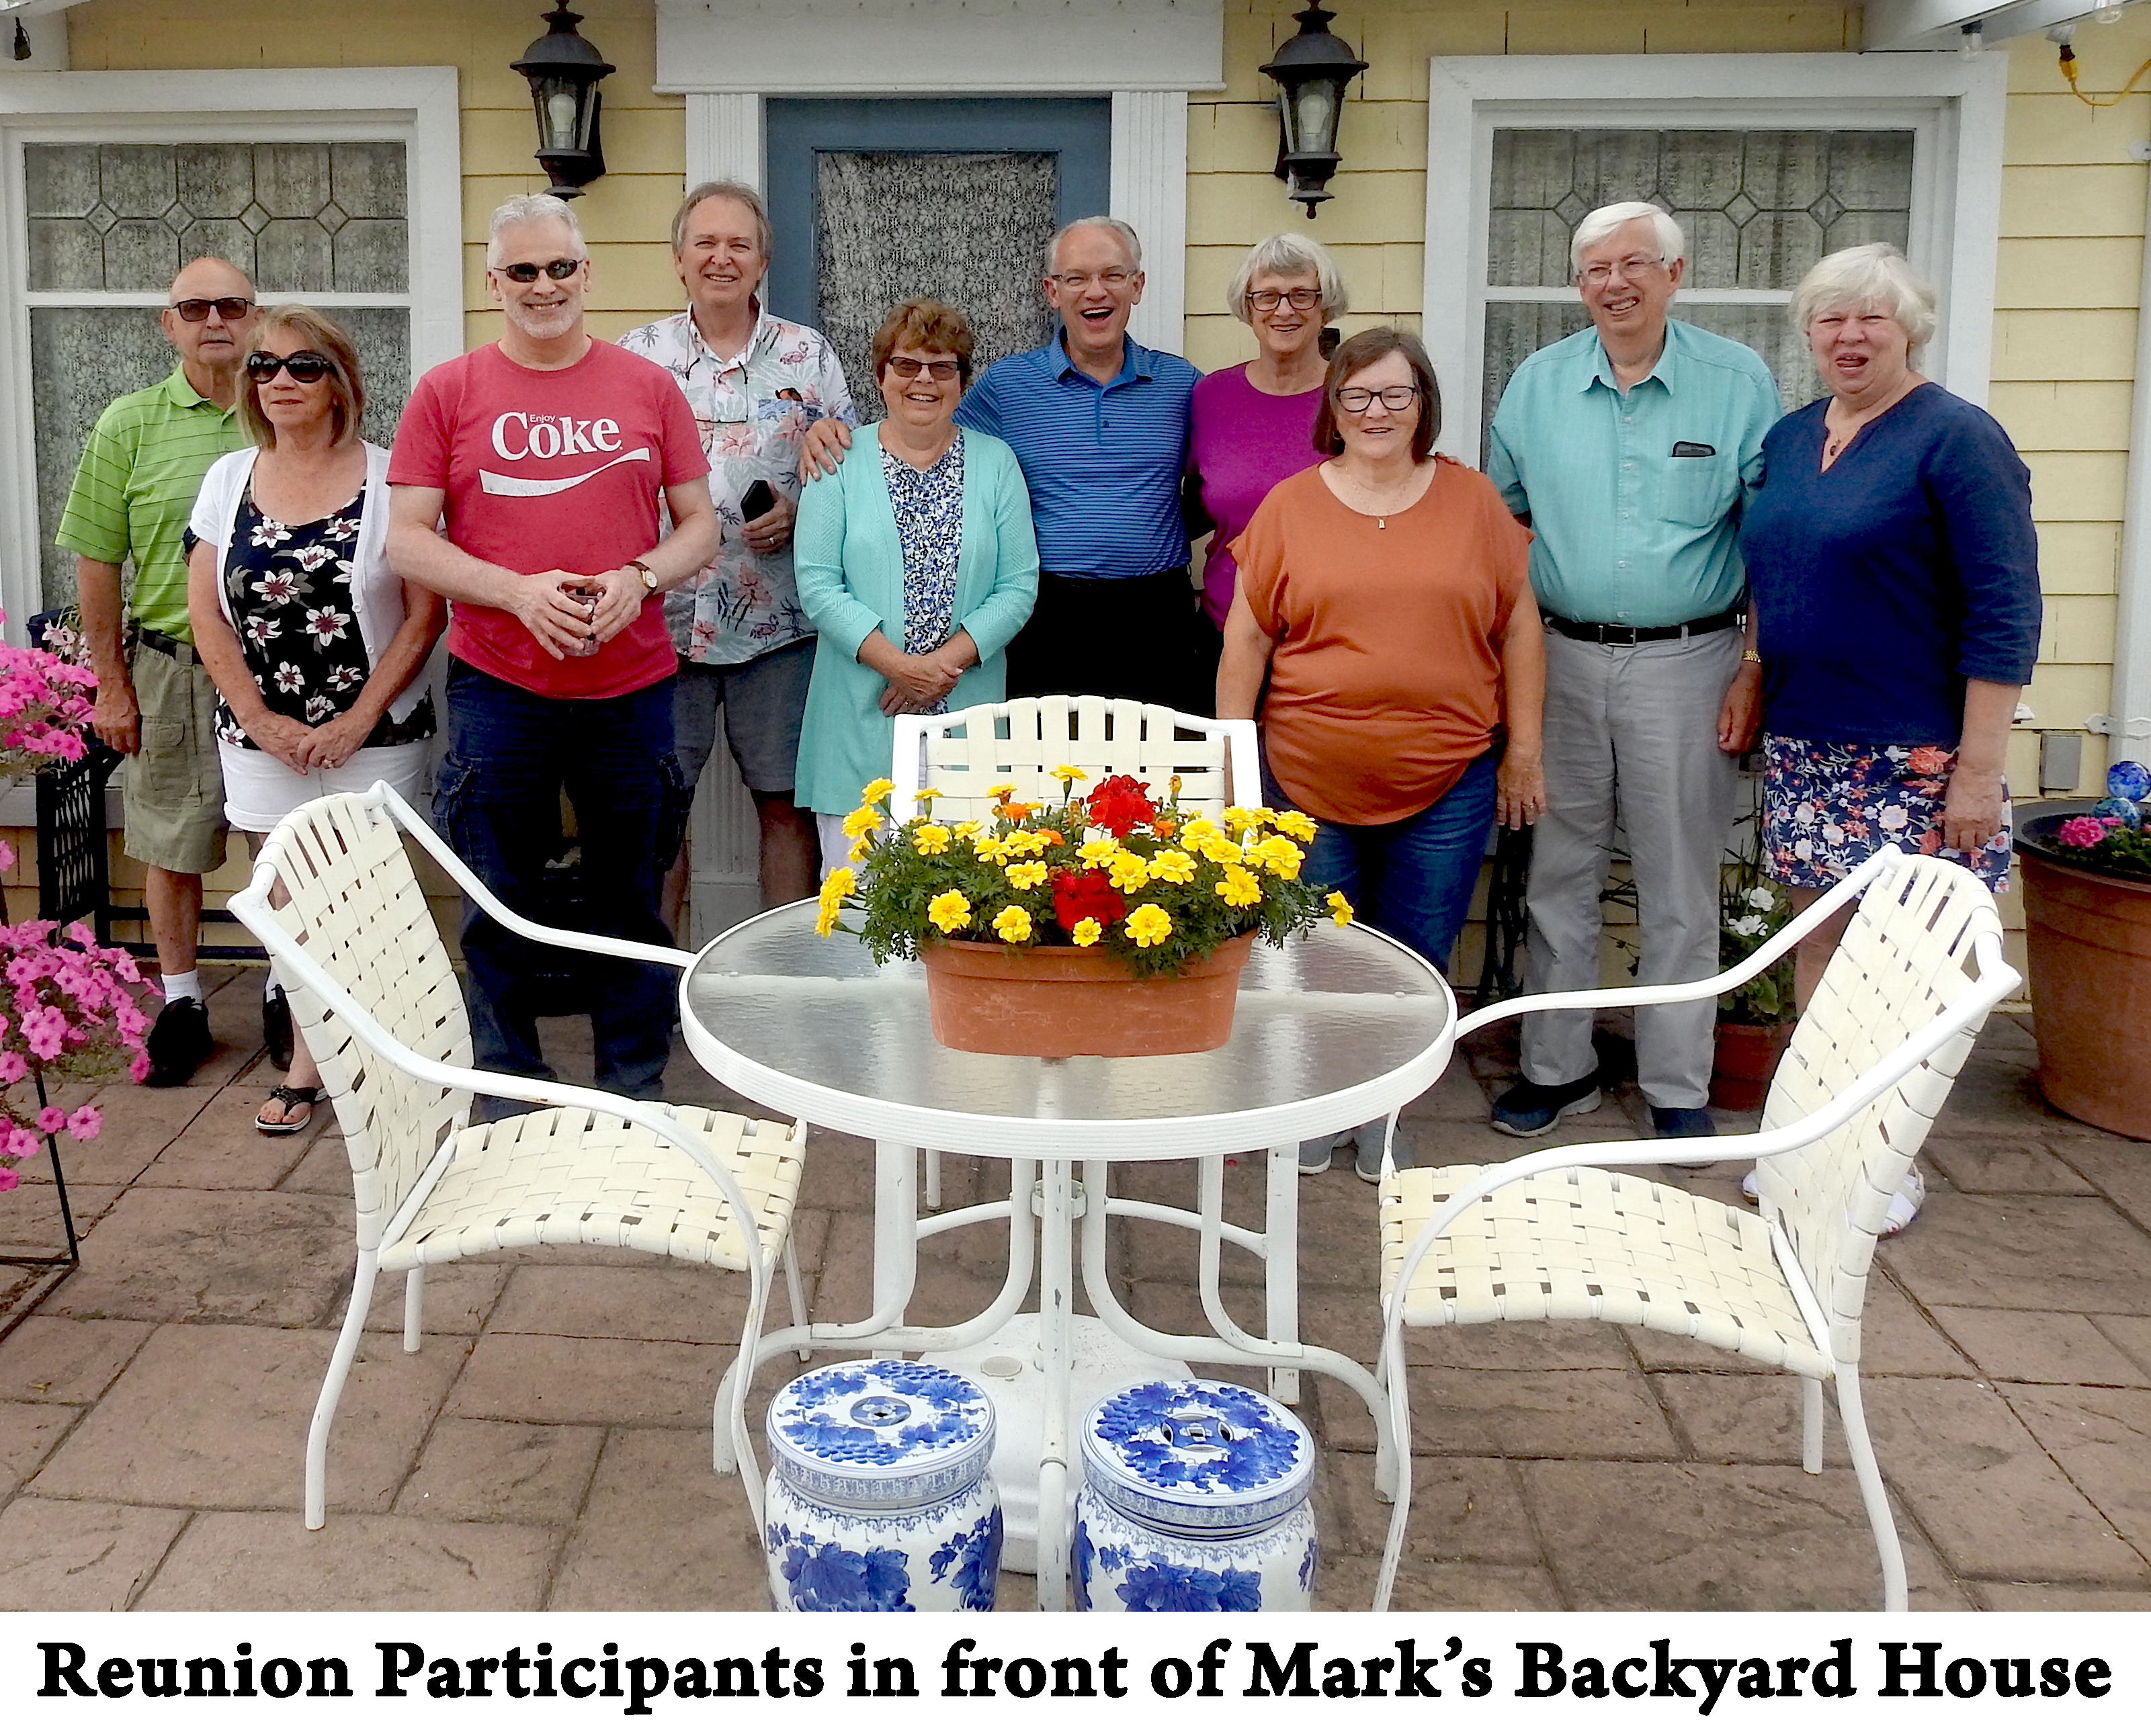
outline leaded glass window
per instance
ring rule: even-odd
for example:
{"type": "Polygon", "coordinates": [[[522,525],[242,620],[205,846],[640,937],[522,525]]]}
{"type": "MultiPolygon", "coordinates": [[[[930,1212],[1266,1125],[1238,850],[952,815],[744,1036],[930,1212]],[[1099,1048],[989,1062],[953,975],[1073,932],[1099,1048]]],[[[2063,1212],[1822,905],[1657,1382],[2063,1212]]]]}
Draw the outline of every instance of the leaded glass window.
{"type": "Polygon", "coordinates": [[[816,235],[821,326],[836,349],[863,416],[874,421],[882,412],[868,361],[872,338],[892,306],[909,297],[930,296],[964,311],[977,335],[974,377],[994,360],[1045,344],[1055,327],[1038,290],[1040,251],[1055,231],[1059,163],[1052,152],[880,152],[827,150],[816,153],[816,235]]]}
{"type": "Polygon", "coordinates": [[[167,375],[175,359],[155,319],[180,266],[203,256],[225,256],[251,276],[265,302],[301,301],[332,315],[350,330],[362,357],[368,396],[365,435],[387,444],[411,384],[411,266],[405,146],[397,141],[154,144],[38,143],[24,146],[26,291],[30,313],[31,377],[43,595],[48,605],[73,600],[73,559],[51,544],[87,433],[108,402],[167,375]]]}
{"type": "Polygon", "coordinates": [[[1673,213],[1688,237],[1689,267],[1675,311],[1679,317],[1754,347],[1772,367],[1789,408],[1810,401],[1821,392],[1802,342],[1788,327],[1784,310],[1802,275],[1828,252],[1876,240],[1906,245],[1911,230],[1915,134],[1911,129],[1597,129],[1519,127],[1495,129],[1489,200],[1482,427],[1489,424],[1509,375],[1526,356],[1589,323],[1569,278],[1568,240],[1581,217],[1602,205],[1642,199],[1673,213]]]}

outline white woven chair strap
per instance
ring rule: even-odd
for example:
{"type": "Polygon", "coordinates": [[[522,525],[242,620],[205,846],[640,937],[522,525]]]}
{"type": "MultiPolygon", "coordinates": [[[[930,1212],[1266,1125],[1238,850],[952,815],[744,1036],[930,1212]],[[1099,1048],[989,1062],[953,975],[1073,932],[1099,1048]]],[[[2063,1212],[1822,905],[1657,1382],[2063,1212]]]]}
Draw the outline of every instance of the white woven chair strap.
{"type": "MultiPolygon", "coordinates": [[[[585,1110],[546,1109],[459,1131],[450,1166],[400,1239],[381,1251],[380,1267],[388,1272],[446,1263],[498,1250],[544,1245],[615,1246],[736,1270],[745,1269],[747,1254],[732,1213],[715,1183],[691,1156],[637,1126],[585,1110]]],[[[753,1213],[764,1258],[775,1258],[787,1241],[802,1168],[804,1130],[690,1106],[665,1110],[691,1131],[705,1136],[719,1161],[730,1166],[753,1213]]]]}
{"type": "MultiPolygon", "coordinates": [[[[1637,1176],[1578,1166],[1506,1184],[1464,1212],[1420,1263],[1404,1299],[1404,1322],[1413,1326],[1472,1324],[1502,1320],[1602,1320],[1690,1338],[1773,1366],[1824,1379],[1834,1376],[1833,1359],[1815,1344],[1771,1250],[1769,1229],[1760,1217],[1637,1176]]],[[[1394,1288],[1406,1250],[1440,1206],[1483,1172],[1476,1165],[1391,1172],[1381,1205],[1381,1290],[1385,1303],[1394,1288]]]]}

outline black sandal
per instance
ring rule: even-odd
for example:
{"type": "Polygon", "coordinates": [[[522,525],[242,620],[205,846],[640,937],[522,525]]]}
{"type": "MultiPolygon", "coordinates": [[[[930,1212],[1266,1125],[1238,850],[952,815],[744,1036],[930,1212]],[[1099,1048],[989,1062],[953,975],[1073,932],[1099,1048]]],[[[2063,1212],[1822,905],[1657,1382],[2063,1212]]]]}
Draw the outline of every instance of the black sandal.
{"type": "Polygon", "coordinates": [[[271,1091],[270,1097],[289,1109],[303,1107],[307,1112],[296,1120],[269,1121],[258,1113],[254,1126],[264,1136],[281,1136],[302,1132],[311,1124],[313,1107],[321,1098],[322,1087],[293,1087],[288,1085],[281,1085],[271,1091]]]}

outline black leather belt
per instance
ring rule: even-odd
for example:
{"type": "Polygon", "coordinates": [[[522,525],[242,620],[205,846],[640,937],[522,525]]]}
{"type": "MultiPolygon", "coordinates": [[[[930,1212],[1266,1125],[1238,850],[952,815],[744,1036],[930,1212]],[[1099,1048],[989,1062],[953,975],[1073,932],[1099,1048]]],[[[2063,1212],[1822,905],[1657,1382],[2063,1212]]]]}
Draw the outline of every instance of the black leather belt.
{"type": "Polygon", "coordinates": [[[1727,629],[1739,625],[1742,618],[1739,610],[1729,610],[1679,625],[1644,628],[1573,621],[1547,612],[1541,615],[1546,627],[1571,640],[1614,646],[1632,646],[1637,644],[1681,639],[1727,629]]]}
{"type": "Polygon", "coordinates": [[[146,627],[138,627],[134,633],[138,642],[161,652],[184,665],[192,665],[200,660],[195,646],[185,641],[146,627]]]}

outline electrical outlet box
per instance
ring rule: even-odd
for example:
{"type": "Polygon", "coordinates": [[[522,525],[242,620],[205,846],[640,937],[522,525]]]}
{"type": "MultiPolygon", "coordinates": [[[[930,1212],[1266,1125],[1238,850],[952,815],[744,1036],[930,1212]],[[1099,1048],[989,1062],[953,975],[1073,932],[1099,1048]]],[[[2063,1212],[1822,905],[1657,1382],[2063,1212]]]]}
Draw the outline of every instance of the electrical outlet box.
{"type": "Polygon", "coordinates": [[[2070,793],[2078,788],[2082,779],[2083,736],[2073,731],[2048,731],[2041,732],[2039,782],[2042,793],[2070,793]]]}

